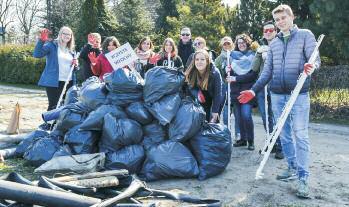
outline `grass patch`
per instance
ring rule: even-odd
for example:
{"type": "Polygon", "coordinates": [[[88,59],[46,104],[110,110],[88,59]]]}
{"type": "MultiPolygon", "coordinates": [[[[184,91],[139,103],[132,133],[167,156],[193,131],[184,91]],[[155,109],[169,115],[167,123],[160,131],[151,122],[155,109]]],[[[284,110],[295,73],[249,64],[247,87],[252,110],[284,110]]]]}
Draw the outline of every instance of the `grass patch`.
{"type": "Polygon", "coordinates": [[[24,177],[30,180],[37,180],[39,177],[39,175],[35,174],[34,175],[34,171],[35,167],[28,165],[24,159],[20,158],[15,158],[13,159],[7,159],[4,163],[0,163],[0,176],[7,174],[11,172],[15,172],[20,174],[24,177]]]}

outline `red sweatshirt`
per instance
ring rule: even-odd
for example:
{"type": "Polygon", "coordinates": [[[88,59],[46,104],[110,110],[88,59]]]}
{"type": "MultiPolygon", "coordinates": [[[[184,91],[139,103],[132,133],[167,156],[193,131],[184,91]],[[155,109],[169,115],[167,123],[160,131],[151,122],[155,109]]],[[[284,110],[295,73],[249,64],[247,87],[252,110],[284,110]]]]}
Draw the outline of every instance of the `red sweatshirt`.
{"type": "Polygon", "coordinates": [[[113,69],[111,65],[107,59],[104,54],[100,54],[98,57],[96,65],[91,65],[92,72],[96,75],[99,76],[100,80],[104,81],[103,80],[103,78],[104,74],[113,72],[113,69]]]}

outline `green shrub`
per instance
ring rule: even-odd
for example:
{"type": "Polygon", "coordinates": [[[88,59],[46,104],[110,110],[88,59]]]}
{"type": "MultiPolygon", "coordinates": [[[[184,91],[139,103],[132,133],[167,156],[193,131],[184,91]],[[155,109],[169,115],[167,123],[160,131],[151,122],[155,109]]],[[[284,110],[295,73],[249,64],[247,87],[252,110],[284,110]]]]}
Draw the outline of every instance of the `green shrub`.
{"type": "Polygon", "coordinates": [[[3,82],[10,83],[33,84],[37,84],[41,74],[45,66],[45,58],[37,59],[32,56],[34,49],[34,45],[2,45],[0,48],[0,74],[1,72],[0,81],[3,82]]]}

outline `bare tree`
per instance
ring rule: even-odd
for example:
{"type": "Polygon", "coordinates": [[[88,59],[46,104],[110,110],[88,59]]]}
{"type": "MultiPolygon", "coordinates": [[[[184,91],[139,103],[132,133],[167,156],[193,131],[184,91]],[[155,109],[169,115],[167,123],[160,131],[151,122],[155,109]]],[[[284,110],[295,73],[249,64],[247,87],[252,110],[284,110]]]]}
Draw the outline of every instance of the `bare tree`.
{"type": "Polygon", "coordinates": [[[4,45],[6,41],[5,37],[6,31],[7,26],[11,23],[13,22],[12,8],[13,6],[13,0],[0,0],[0,26],[2,30],[2,34],[1,34],[3,42],[4,45]]]}
{"type": "Polygon", "coordinates": [[[23,41],[25,44],[28,43],[30,33],[33,27],[34,27],[40,23],[41,23],[41,21],[37,21],[41,18],[43,18],[45,10],[45,3],[41,0],[17,0],[16,3],[16,9],[17,17],[19,21],[20,25],[20,30],[24,33],[24,37],[23,41]]]}

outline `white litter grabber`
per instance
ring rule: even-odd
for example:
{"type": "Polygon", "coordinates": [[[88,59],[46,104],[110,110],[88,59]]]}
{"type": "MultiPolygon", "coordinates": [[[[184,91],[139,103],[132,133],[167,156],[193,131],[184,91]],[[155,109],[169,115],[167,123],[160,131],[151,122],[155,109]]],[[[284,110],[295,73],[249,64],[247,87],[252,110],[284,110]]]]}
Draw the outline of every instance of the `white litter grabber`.
{"type": "MultiPolygon", "coordinates": [[[[231,137],[233,137],[232,129],[231,118],[231,103],[230,84],[232,84],[228,82],[227,85],[227,97],[228,101],[227,112],[228,113],[227,118],[227,122],[228,128],[231,134],[231,137]]],[[[231,51],[227,50],[227,62],[226,67],[230,67],[229,70],[226,70],[227,74],[227,78],[229,81],[231,68],[230,63],[230,52],[231,51]]]]}
{"type": "MultiPolygon", "coordinates": [[[[264,154],[263,160],[262,160],[258,169],[257,168],[255,179],[261,179],[263,175],[262,171],[267,161],[271,151],[275,143],[277,138],[280,134],[282,129],[289,114],[302,88],[307,77],[307,73],[303,72],[302,73],[297,81],[297,85],[296,85],[294,90],[291,93],[291,95],[282,112],[282,113],[278,119],[277,123],[274,127],[273,131],[269,137],[267,142],[265,143],[270,143],[264,147],[263,152],[267,147],[267,151],[264,154]]],[[[319,36],[316,46],[308,62],[309,63],[314,64],[319,52],[318,50],[324,37],[323,33],[322,35],[319,36]]]]}

